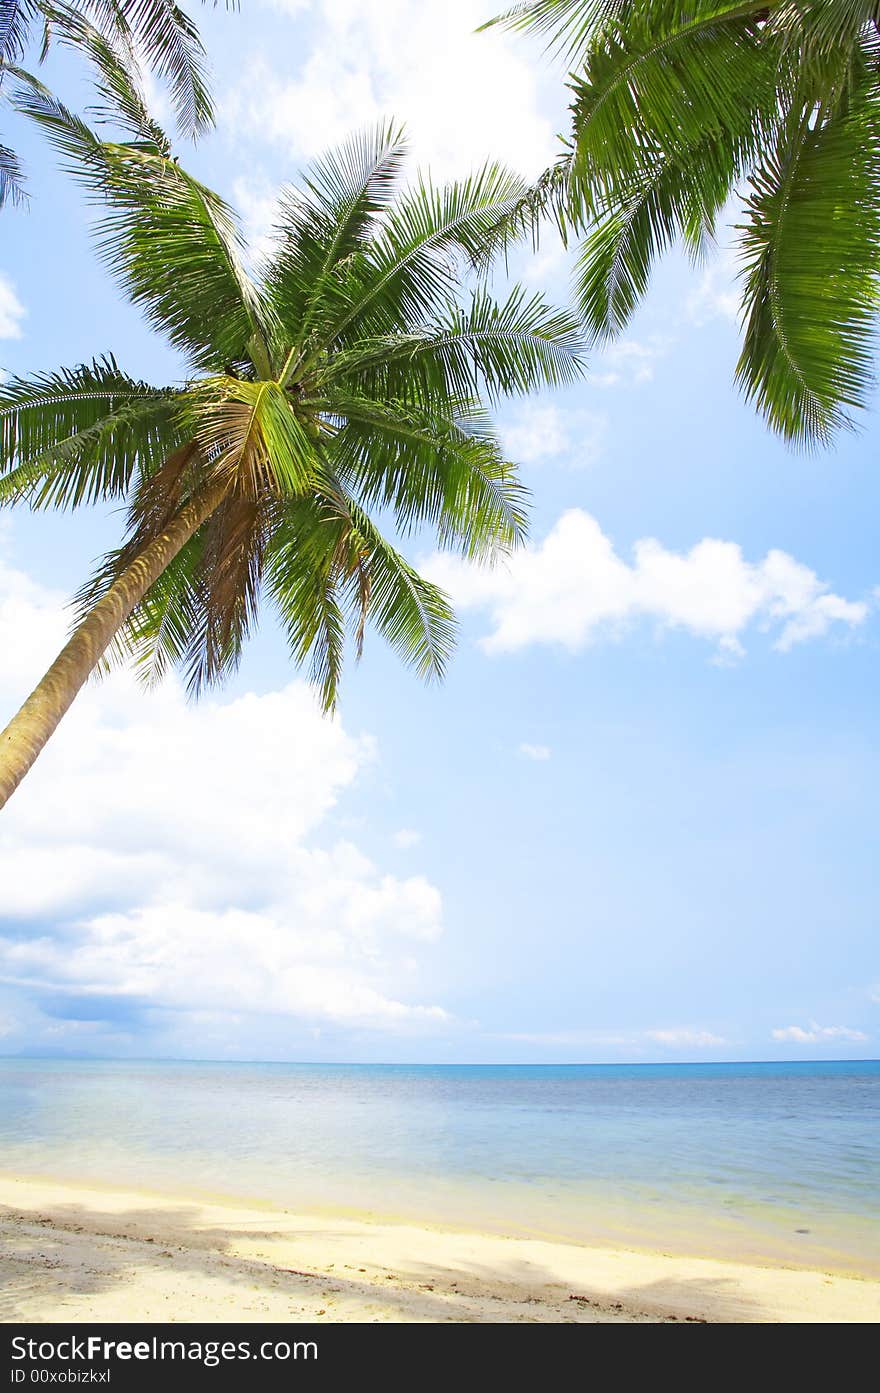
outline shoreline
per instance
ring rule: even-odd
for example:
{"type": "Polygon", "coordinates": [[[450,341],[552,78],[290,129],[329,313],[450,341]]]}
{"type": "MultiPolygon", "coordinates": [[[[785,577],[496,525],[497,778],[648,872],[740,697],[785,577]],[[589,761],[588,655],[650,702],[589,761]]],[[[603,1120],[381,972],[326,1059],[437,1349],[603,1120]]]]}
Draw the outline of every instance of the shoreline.
{"type": "Polygon", "coordinates": [[[752,1263],[445,1229],[433,1225],[300,1213],[270,1205],[227,1203],[120,1188],[0,1176],[0,1322],[88,1321],[497,1322],[874,1322],[880,1319],[880,1281],[807,1268],[752,1263]]]}

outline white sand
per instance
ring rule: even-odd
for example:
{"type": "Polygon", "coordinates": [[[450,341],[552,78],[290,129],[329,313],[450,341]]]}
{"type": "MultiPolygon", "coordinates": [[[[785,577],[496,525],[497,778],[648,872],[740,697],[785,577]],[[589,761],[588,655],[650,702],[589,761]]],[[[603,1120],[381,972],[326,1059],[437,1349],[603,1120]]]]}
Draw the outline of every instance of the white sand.
{"type": "Polygon", "coordinates": [[[872,1322],[880,1319],[880,1282],[812,1271],[439,1230],[435,1228],[300,1215],[283,1210],[204,1203],[135,1192],[20,1179],[0,1179],[0,1321],[224,1321],[561,1322],[697,1320],[749,1322],[872,1322]]]}

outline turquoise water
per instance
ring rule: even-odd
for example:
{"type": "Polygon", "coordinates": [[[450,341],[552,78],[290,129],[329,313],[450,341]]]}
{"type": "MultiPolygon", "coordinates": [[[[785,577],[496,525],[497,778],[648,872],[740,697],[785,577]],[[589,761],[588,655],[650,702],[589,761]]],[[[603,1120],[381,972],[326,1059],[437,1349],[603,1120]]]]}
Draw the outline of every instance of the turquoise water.
{"type": "Polygon", "coordinates": [[[231,1198],[297,1209],[346,1211],[504,1232],[825,1266],[880,1275],[880,1063],[593,1066],[385,1066],[0,1060],[0,1171],[231,1198]]]}

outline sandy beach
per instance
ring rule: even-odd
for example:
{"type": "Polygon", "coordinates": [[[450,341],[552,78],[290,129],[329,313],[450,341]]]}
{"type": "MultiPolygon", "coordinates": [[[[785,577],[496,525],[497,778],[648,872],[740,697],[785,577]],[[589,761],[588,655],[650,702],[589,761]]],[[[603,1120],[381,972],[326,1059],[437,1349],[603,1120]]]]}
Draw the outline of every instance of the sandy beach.
{"type": "Polygon", "coordinates": [[[821,1272],[461,1232],[196,1201],[139,1192],[9,1178],[0,1180],[0,1321],[98,1321],[599,1322],[713,1321],[720,1322],[872,1322],[880,1319],[880,1282],[821,1272]]]}

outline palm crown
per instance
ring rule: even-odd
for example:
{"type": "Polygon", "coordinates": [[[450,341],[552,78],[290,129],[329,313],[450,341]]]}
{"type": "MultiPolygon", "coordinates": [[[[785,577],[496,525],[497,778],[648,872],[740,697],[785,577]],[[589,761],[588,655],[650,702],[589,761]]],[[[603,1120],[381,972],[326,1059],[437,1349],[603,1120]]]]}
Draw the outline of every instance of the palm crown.
{"type": "MultiPolygon", "coordinates": [[[[46,93],[22,92],[19,104],[44,127],[74,173],[107,208],[98,228],[102,256],[130,296],[191,364],[192,377],[180,386],[154,387],[127,376],[112,358],[0,385],[0,501],[56,509],[123,498],[128,504],[128,536],[81,592],[82,628],[93,625],[77,674],[91,667],[111,642],[134,658],[147,676],[181,663],[194,691],[234,668],[263,594],[275,602],[297,663],[309,657],[326,706],[336,701],[348,620],[360,645],[367,618],[424,675],[443,673],[455,626],[446,596],[417,573],[376,526],[377,510],[403,534],[424,523],[469,556],[486,557],[517,544],[525,525],[525,492],[493,433],[485,408],[499,396],[570,381],[581,369],[576,321],[518,288],[496,301],[481,278],[467,296],[461,292],[463,268],[487,263],[494,228],[525,192],[519,180],[493,165],[442,190],[421,179],[401,190],[404,137],[390,124],[361,136],[314,164],[300,188],[283,193],[274,248],[255,277],[245,270],[236,218],[226,203],[180,168],[132,88],[124,115],[131,141],[109,145],[46,93]]],[[[66,670],[51,697],[55,724],[72,699],[66,670]]]]}
{"type": "Polygon", "coordinates": [[[737,382],[774,428],[792,441],[826,441],[864,404],[871,376],[880,253],[880,6],[876,0],[576,0],[530,0],[499,21],[545,32],[573,67],[572,137],[558,167],[546,172],[537,201],[555,206],[564,230],[586,233],[576,272],[583,317],[596,339],[613,335],[626,324],[647,286],[653,259],[677,238],[700,255],[732,193],[741,193],[744,214],[738,226],[744,335],[737,382]]]}

